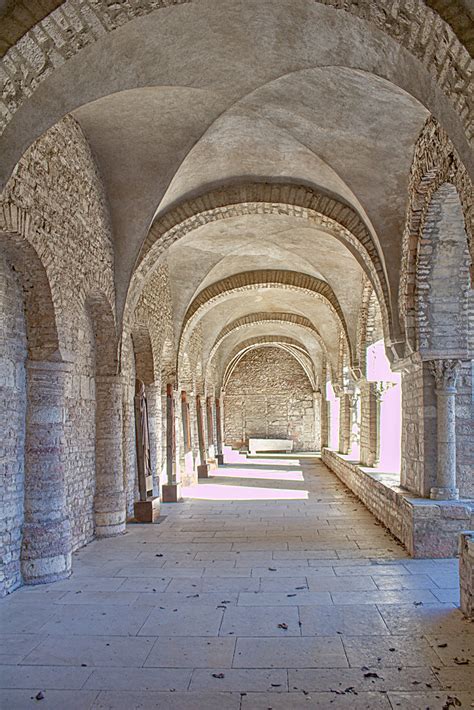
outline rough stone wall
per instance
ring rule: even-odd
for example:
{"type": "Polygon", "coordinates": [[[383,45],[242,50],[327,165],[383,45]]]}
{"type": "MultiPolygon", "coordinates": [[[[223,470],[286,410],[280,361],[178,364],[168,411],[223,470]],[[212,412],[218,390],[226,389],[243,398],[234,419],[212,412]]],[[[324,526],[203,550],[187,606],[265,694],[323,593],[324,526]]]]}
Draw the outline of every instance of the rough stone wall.
{"type": "Polygon", "coordinates": [[[456,408],[456,469],[457,484],[462,497],[474,498],[474,361],[463,361],[457,381],[456,408]]]}
{"type": "Polygon", "coordinates": [[[438,190],[432,198],[426,217],[422,240],[419,246],[417,267],[417,347],[420,352],[433,354],[446,358],[468,352],[470,259],[461,203],[455,187],[446,182],[438,190]]]}
{"type": "MultiPolygon", "coordinates": [[[[49,283],[57,324],[60,355],[73,364],[66,391],[67,440],[66,487],[68,495],[68,510],[71,521],[73,549],[83,545],[93,538],[93,499],[95,483],[95,378],[97,350],[90,312],[87,306],[88,299],[100,296],[107,303],[113,319],[114,307],[113,254],[107,208],[101,181],[88,145],[77,122],[71,117],[67,116],[28,149],[19,162],[1,197],[2,211],[23,216],[18,220],[20,236],[32,245],[44,267],[49,283]]],[[[41,310],[34,313],[31,327],[41,329],[43,325],[41,310]]]]}
{"type": "Polygon", "coordinates": [[[230,379],[225,393],[224,410],[224,427],[226,444],[239,448],[250,437],[288,438],[293,439],[295,450],[315,450],[315,418],[312,388],[306,375],[301,367],[292,356],[280,348],[266,347],[252,350],[245,355],[236,367],[230,379]]]}
{"type": "Polygon", "coordinates": [[[474,531],[466,531],[461,534],[459,542],[460,564],[460,604],[463,614],[469,619],[474,619],[474,531]]]}
{"type": "Polygon", "coordinates": [[[408,490],[425,497],[429,497],[430,488],[436,483],[436,398],[434,387],[433,378],[426,363],[416,363],[402,373],[402,414],[403,418],[401,452],[401,485],[408,490]]]}
{"type": "Polygon", "coordinates": [[[26,328],[23,309],[23,293],[16,274],[5,259],[0,255],[0,351],[0,420],[2,424],[2,452],[0,469],[2,484],[0,488],[0,597],[16,588],[21,582],[19,558],[21,543],[21,527],[23,520],[24,474],[24,455],[26,404],[25,388],[26,328]]]}

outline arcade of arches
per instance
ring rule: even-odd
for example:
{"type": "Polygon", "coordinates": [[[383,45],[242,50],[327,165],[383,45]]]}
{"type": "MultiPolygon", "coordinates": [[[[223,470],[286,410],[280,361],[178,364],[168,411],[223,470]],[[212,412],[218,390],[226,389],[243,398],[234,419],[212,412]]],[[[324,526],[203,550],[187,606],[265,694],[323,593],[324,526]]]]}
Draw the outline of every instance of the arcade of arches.
{"type": "MultiPolygon", "coordinates": [[[[314,453],[388,529],[413,557],[448,558],[457,555],[459,532],[474,528],[474,305],[472,51],[469,6],[465,2],[296,0],[143,0],[38,2],[1,3],[0,204],[0,251],[2,455],[0,596],[5,596],[22,586],[64,580],[74,571],[73,554],[96,539],[122,535],[149,491],[152,515],[210,481],[256,438],[270,449],[281,446],[307,458],[314,453]]],[[[472,578],[463,591],[465,601],[472,592],[472,578]]]]}

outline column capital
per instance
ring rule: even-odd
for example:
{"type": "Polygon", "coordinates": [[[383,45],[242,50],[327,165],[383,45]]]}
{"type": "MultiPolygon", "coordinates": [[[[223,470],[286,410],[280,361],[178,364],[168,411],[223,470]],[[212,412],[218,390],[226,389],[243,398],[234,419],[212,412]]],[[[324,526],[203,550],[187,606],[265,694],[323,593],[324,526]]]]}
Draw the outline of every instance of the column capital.
{"type": "Polygon", "coordinates": [[[461,366],[461,360],[447,360],[434,360],[428,361],[429,368],[434,377],[437,391],[456,394],[456,385],[457,379],[461,366]]]}

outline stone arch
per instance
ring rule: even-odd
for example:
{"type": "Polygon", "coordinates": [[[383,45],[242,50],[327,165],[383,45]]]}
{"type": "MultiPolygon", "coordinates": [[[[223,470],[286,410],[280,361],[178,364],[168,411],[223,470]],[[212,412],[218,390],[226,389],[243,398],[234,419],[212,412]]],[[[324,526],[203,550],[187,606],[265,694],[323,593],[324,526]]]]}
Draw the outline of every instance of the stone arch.
{"type": "MultiPolygon", "coordinates": [[[[100,40],[104,33],[110,33],[136,18],[176,4],[175,0],[162,0],[146,3],[93,3],[87,0],[86,5],[78,0],[66,0],[46,17],[25,32],[19,41],[7,51],[8,69],[4,82],[2,113],[3,128],[11,121],[15,113],[53,71],[75,57],[83,49],[100,40]]],[[[443,15],[435,12],[424,3],[403,0],[388,11],[385,0],[376,0],[369,4],[362,4],[356,0],[350,0],[342,5],[339,0],[318,0],[338,10],[354,16],[392,39],[427,67],[463,122],[469,140],[473,134],[470,104],[469,69],[471,65],[470,55],[449,24],[442,19],[443,15]]],[[[180,0],[179,4],[186,4],[194,0],[180,0]]],[[[49,0],[51,8],[56,4],[49,0]]]]}
{"type": "Polygon", "coordinates": [[[27,238],[28,231],[33,228],[31,221],[26,213],[13,207],[13,205],[2,205],[0,212],[0,247],[7,260],[20,277],[24,300],[28,347],[28,357],[32,360],[62,360],[61,352],[60,339],[50,283],[45,267],[36,250],[27,238]]]}
{"type": "Polygon", "coordinates": [[[241,215],[262,214],[281,214],[305,220],[332,235],[348,248],[368,277],[377,293],[383,312],[386,337],[390,337],[392,324],[389,292],[384,265],[379,255],[379,250],[371,233],[356,211],[348,205],[312,188],[296,184],[259,182],[233,185],[209,191],[174,207],[155,220],[143,245],[130,284],[127,301],[127,310],[133,309],[161,254],[178,240],[202,225],[241,215]]]}
{"type": "Polygon", "coordinates": [[[278,347],[290,353],[303,369],[314,390],[316,390],[316,380],[312,369],[310,356],[304,347],[296,340],[287,336],[256,336],[256,337],[248,339],[239,344],[231,353],[221,379],[221,387],[224,391],[227,383],[231,377],[234,369],[249,350],[265,347],[278,347]]]}
{"type": "Polygon", "coordinates": [[[402,258],[399,293],[399,301],[400,321],[404,326],[408,349],[413,352],[416,350],[417,294],[417,266],[420,241],[423,237],[428,210],[434,195],[444,183],[450,183],[456,188],[464,217],[464,223],[469,251],[471,255],[471,282],[473,278],[474,248],[473,226],[474,222],[473,192],[472,184],[468,174],[447,134],[433,117],[429,117],[422,130],[416,145],[410,175],[408,194],[408,201],[402,245],[402,258]]]}
{"type": "Polygon", "coordinates": [[[337,299],[331,287],[325,282],[315,277],[297,272],[281,270],[258,270],[240,273],[221,280],[203,289],[194,299],[188,308],[184,318],[180,340],[180,350],[185,344],[188,336],[196,320],[207,312],[217,303],[226,298],[229,294],[251,290],[258,288],[280,288],[308,293],[317,297],[327,304],[341,327],[350,357],[351,347],[343,312],[337,299]]]}
{"type": "Polygon", "coordinates": [[[292,324],[297,325],[311,332],[316,338],[323,352],[327,357],[327,348],[319,332],[309,319],[303,316],[291,313],[269,313],[263,312],[246,315],[240,318],[236,319],[222,329],[216,339],[209,355],[208,362],[210,363],[215,353],[224,339],[232,333],[258,324],[271,323],[292,324]]]}
{"type": "Polygon", "coordinates": [[[456,188],[452,183],[444,182],[433,195],[426,213],[422,238],[418,244],[416,290],[416,347],[424,356],[443,357],[469,357],[469,321],[473,314],[468,311],[474,305],[470,296],[470,277],[469,270],[471,263],[462,207],[456,188]]]}

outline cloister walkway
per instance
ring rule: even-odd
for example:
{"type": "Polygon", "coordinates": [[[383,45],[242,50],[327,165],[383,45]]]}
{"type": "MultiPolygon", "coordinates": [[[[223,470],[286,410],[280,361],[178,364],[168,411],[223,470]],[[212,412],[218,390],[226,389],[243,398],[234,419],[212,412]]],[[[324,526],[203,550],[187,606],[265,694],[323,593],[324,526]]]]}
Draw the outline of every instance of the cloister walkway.
{"type": "Polygon", "coordinates": [[[455,560],[411,560],[400,546],[317,458],[287,458],[247,459],[238,456],[205,482],[186,490],[184,503],[163,505],[161,523],[154,525],[130,525],[125,536],[97,541],[75,554],[72,578],[52,585],[22,588],[0,604],[0,686],[0,707],[12,710],[33,707],[78,710],[89,708],[184,710],[295,710],[315,708],[437,709],[471,705],[473,694],[472,627],[457,610],[457,564],[455,560]]]}

